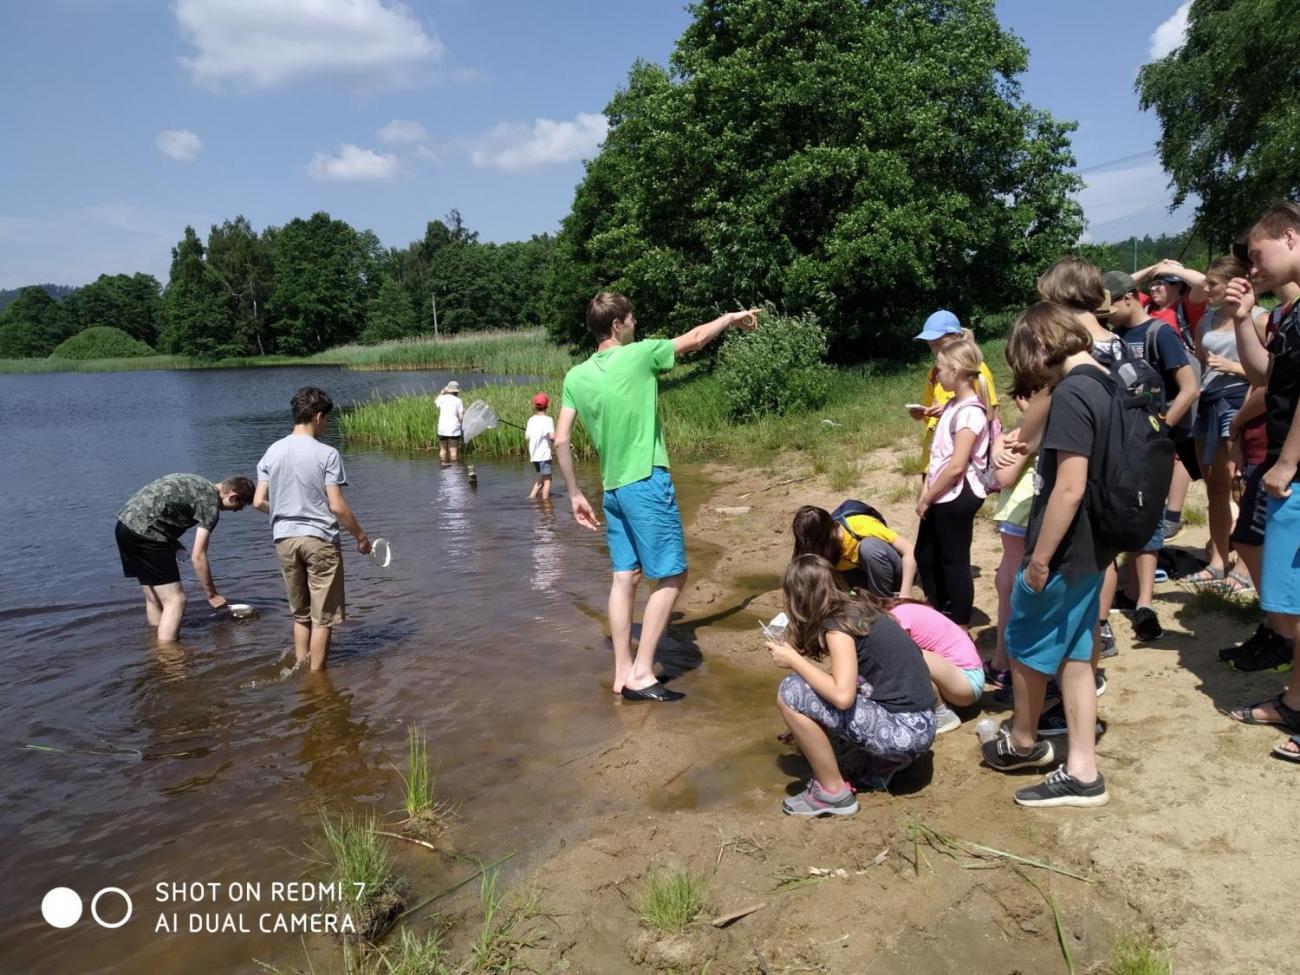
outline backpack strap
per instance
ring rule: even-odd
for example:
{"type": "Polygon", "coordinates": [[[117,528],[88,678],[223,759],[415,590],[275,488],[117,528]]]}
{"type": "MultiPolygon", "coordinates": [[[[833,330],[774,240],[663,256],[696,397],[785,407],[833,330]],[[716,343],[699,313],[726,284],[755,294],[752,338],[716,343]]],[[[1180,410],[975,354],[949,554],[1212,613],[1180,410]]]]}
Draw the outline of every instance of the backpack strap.
{"type": "Polygon", "coordinates": [[[968,402],[957,405],[952,411],[950,422],[950,438],[955,439],[957,428],[958,415],[961,409],[972,406],[978,406],[985,415],[986,423],[984,434],[986,438],[986,460],[991,463],[992,435],[992,424],[989,410],[981,400],[976,399],[973,403],[968,402]]]}

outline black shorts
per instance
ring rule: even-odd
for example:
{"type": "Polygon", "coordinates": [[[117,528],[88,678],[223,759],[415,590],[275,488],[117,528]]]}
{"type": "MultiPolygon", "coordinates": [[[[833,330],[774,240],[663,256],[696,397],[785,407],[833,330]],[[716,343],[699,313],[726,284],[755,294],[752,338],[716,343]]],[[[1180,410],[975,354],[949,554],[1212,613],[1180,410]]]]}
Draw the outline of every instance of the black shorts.
{"type": "Polygon", "coordinates": [[[116,524],[115,535],[125,578],[136,578],[142,586],[157,586],[180,582],[180,574],[176,554],[179,547],[176,543],[164,543],[141,536],[119,521],[116,524]]]}
{"type": "Polygon", "coordinates": [[[1272,465],[1268,460],[1257,465],[1249,465],[1243,479],[1243,488],[1237,520],[1230,538],[1231,542],[1237,545],[1262,546],[1264,542],[1264,531],[1267,518],[1268,494],[1262,489],[1261,480],[1272,465]]]}
{"type": "Polygon", "coordinates": [[[1176,455],[1183,465],[1192,481],[1199,481],[1203,476],[1194,438],[1189,437],[1183,439],[1175,440],[1175,447],[1176,455]]]}

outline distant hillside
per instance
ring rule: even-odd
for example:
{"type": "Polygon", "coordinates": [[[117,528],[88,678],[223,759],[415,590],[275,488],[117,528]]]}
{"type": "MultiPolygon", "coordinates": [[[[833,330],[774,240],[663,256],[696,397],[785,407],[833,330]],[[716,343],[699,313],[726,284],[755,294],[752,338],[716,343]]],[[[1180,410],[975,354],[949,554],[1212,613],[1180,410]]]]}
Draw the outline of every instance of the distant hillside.
{"type": "MultiPolygon", "coordinates": [[[[68,295],[77,289],[71,286],[56,285],[46,283],[38,286],[43,288],[55,301],[61,301],[68,295]]],[[[22,288],[0,290],[0,310],[2,310],[18,297],[22,288]]]]}

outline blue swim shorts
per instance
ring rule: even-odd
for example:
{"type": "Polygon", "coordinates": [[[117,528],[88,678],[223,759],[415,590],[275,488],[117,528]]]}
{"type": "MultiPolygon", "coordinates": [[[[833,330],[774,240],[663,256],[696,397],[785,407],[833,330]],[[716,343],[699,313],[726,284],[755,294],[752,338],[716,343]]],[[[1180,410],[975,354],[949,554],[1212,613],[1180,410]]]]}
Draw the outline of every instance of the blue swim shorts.
{"type": "Polygon", "coordinates": [[[682,524],[674,486],[667,468],[655,467],[649,477],[604,493],[603,500],[607,539],[613,572],[640,570],[646,579],[661,579],[686,572],[687,563],[682,524]]]}
{"type": "Polygon", "coordinates": [[[1042,592],[1034,592],[1026,583],[1022,569],[1016,574],[1011,593],[1011,613],[1004,632],[1007,653],[1020,664],[1047,675],[1055,675],[1065,660],[1091,660],[1099,612],[1100,596],[1104,573],[1082,573],[1070,581],[1060,573],[1050,574],[1042,592]]]}
{"type": "Polygon", "coordinates": [[[962,668],[963,673],[974,690],[976,703],[983,697],[986,676],[984,668],[981,664],[981,667],[969,669],[962,668]]]}
{"type": "Polygon", "coordinates": [[[1293,483],[1291,496],[1282,500],[1268,496],[1267,518],[1263,544],[1262,583],[1260,589],[1260,605],[1263,610],[1288,615],[1300,615],[1300,485],[1293,483]]]}

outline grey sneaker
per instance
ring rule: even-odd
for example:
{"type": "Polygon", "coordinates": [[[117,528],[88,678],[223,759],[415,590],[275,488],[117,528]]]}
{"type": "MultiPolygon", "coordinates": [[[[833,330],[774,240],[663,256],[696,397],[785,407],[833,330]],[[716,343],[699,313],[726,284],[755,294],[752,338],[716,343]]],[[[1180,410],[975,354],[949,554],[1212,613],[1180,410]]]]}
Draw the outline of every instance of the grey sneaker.
{"type": "Polygon", "coordinates": [[[1162,537],[1164,542],[1167,543],[1171,541],[1180,534],[1183,528],[1183,523],[1181,519],[1177,521],[1172,521],[1165,519],[1162,524],[1162,537]]]}
{"type": "Polygon", "coordinates": [[[941,704],[934,709],[936,725],[936,735],[959,729],[962,723],[958,715],[945,705],[941,704]]]}
{"type": "Polygon", "coordinates": [[[1016,803],[1025,806],[1070,806],[1091,807],[1105,805],[1110,800],[1103,777],[1099,772],[1096,780],[1091,783],[1082,783],[1072,777],[1063,765],[1050,773],[1042,783],[1015,791],[1014,798],[1016,803]]]}
{"type": "Polygon", "coordinates": [[[1050,765],[1056,760],[1051,742],[1039,739],[1028,753],[1020,753],[1014,747],[1007,731],[1003,728],[997,736],[981,745],[982,756],[985,763],[996,770],[1005,772],[1025,768],[1038,768],[1050,765]]]}
{"type": "Polygon", "coordinates": [[[1102,659],[1117,656],[1118,652],[1116,641],[1112,630],[1108,621],[1102,621],[1100,628],[1100,639],[1101,645],[1100,656],[1102,659]]]}
{"type": "Polygon", "coordinates": [[[839,816],[851,815],[857,812],[859,807],[853,791],[846,783],[841,792],[837,794],[826,793],[813,778],[802,793],[782,801],[782,811],[788,815],[819,817],[828,815],[839,816]]]}

